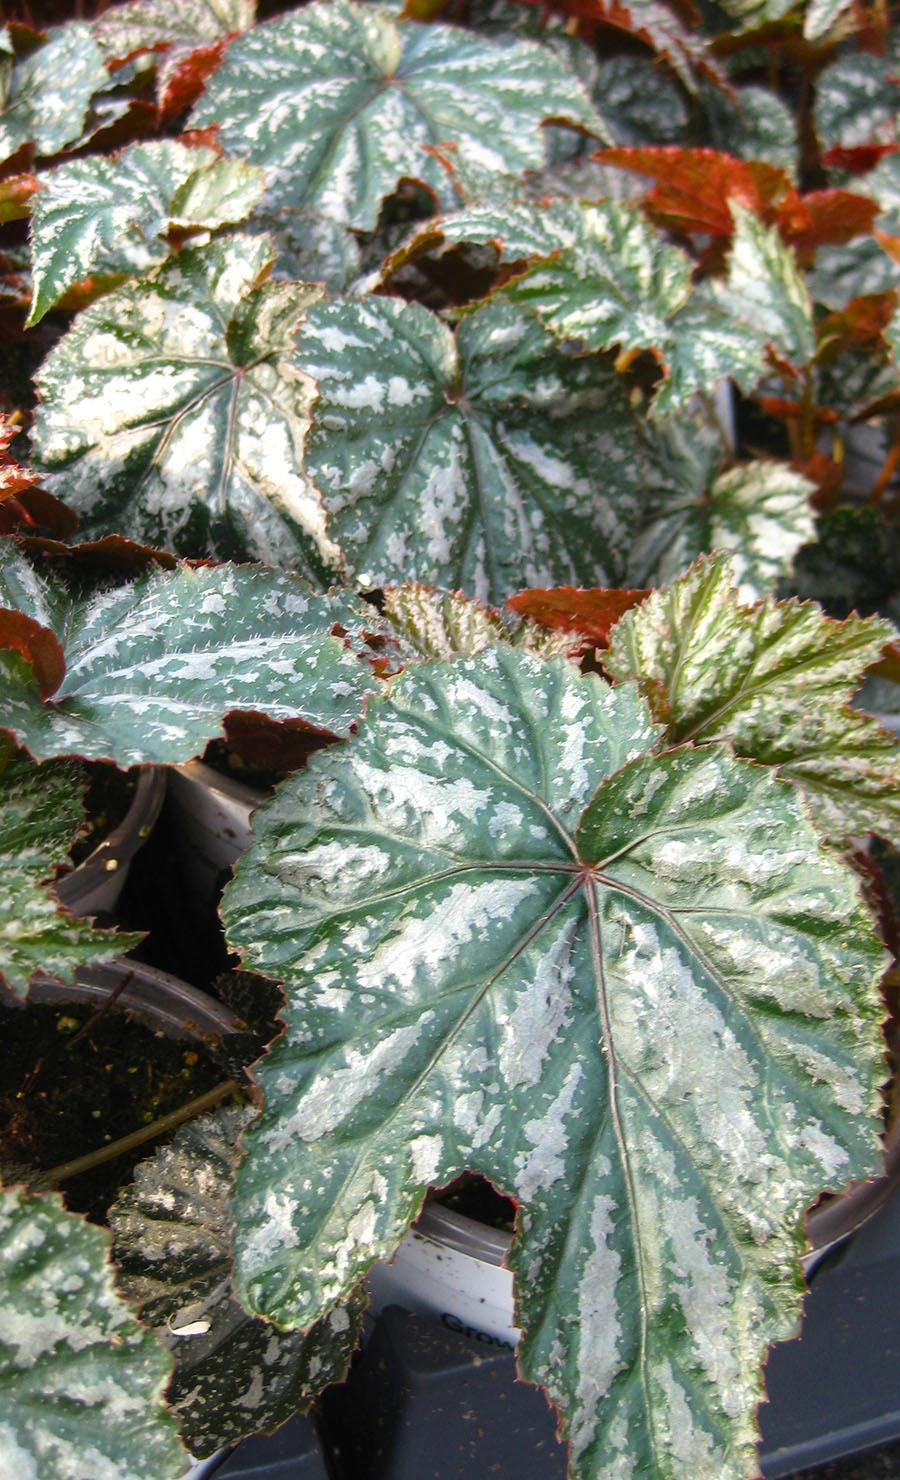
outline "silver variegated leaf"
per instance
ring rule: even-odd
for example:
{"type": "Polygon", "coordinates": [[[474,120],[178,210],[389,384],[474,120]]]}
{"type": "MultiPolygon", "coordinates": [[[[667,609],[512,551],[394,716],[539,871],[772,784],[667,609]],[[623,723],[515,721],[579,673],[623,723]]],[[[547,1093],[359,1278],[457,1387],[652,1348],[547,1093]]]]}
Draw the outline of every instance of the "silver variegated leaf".
{"type": "Polygon", "coordinates": [[[684,95],[673,80],[650,57],[622,55],[603,59],[598,66],[595,96],[601,103],[614,144],[628,146],[653,145],[675,145],[686,141],[689,117],[684,95]]]}
{"type": "Polygon", "coordinates": [[[773,90],[757,85],[734,86],[728,92],[707,84],[701,89],[702,127],[699,142],[742,159],[764,161],[784,170],[792,182],[797,180],[799,166],[799,145],[796,120],[792,111],[773,90]]]}
{"type": "Polygon", "coordinates": [[[900,143],[900,89],[897,84],[897,70],[900,47],[893,50],[882,56],[867,52],[855,52],[840,57],[822,72],[817,79],[814,112],[815,128],[823,149],[836,147],[853,148],[874,144],[900,143]]]}
{"type": "Polygon", "coordinates": [[[347,291],[361,273],[362,257],[357,237],[352,231],[332,219],[307,210],[283,208],[256,210],[247,230],[264,233],[271,240],[275,253],[272,272],[273,277],[296,281],[322,283],[329,293],[338,295],[347,291]]]}
{"type": "MultiPolygon", "coordinates": [[[[827,245],[818,250],[814,269],[809,275],[809,290],[815,301],[832,310],[843,310],[853,298],[885,292],[900,288],[900,265],[883,247],[874,235],[865,235],[843,245],[827,245]]],[[[877,230],[900,236],[900,209],[877,219],[877,230]]]]}
{"type": "Polygon", "coordinates": [[[173,140],[132,145],[115,158],[93,155],[69,161],[44,174],[33,208],[31,230],[33,297],[28,325],[36,324],[73,284],[89,276],[129,277],[165,260],[171,248],[163,239],[170,226],[212,229],[243,220],[264,195],[264,174],[244,162],[223,160],[210,148],[188,148],[173,140]]]}
{"type": "MultiPolygon", "coordinates": [[[[334,626],[362,635],[367,615],[348,599],[312,593],[300,579],[255,567],[225,566],[145,574],[130,584],[82,598],[66,596],[50,578],[39,581],[35,598],[17,608],[56,633],[65,653],[66,672],[57,690],[45,702],[30,668],[18,654],[0,653],[0,706],[4,724],[36,758],[71,755],[115,761],[119,765],[179,763],[200,753],[210,739],[223,733],[223,718],[231,711],[259,712],[277,720],[301,720],[319,729],[343,735],[362,712],[366,698],[381,687],[367,663],[330,631],[334,626]]],[[[0,581],[11,559],[4,549],[0,581]]]]}
{"type": "Polygon", "coordinates": [[[140,50],[164,46],[176,52],[186,52],[210,45],[233,33],[249,29],[256,15],[253,0],[128,0],[106,9],[94,23],[95,34],[103,50],[112,58],[120,59],[140,50]]]}
{"type": "Polygon", "coordinates": [[[79,138],[84,127],[92,96],[108,84],[109,77],[89,25],[79,21],[49,30],[46,43],[13,65],[4,96],[0,102],[0,161],[5,159],[32,142],[39,157],[53,155],[79,138]]]}
{"type": "Polygon", "coordinates": [[[481,176],[515,176],[545,162],[541,125],[549,117],[603,136],[603,125],[577,78],[548,48],[512,37],[498,43],[452,26],[395,21],[387,12],[347,0],[317,0],[302,10],[261,26],[233,44],[192,115],[193,127],[217,126],[225,148],[271,170],[274,202],[313,210],[360,229],[373,230],[382,200],[405,178],[420,180],[446,205],[456,199],[446,173],[429,148],[440,143],[481,176]]]}
{"type": "Polygon", "coordinates": [[[660,1480],[744,1480],[753,1470],[760,1363],[768,1342],[794,1334],[800,1312],[803,1209],[818,1190],[877,1168],[881,948],[852,872],[820,844],[795,790],[718,746],[653,753],[655,734],[633,684],[614,689],[558,659],[544,662],[501,645],[475,658],[408,669],[347,745],[318,755],[255,816],[255,839],[223,901],[229,941],[253,967],[286,983],[287,1028],[257,1067],[266,1110],[250,1132],[235,1195],[240,1298],[278,1323],[306,1327],[399,1242],[430,1184],[443,1184],[468,1167],[518,1201],[517,1233],[508,1259],[516,1278],[521,1370],[560,1405],[573,1476],[585,1480],[642,1474],[660,1480]]]}
{"type": "Polygon", "coordinates": [[[792,248],[786,245],[777,228],[765,226],[754,213],[734,200],[730,205],[735,226],[725,283],[718,288],[717,301],[738,323],[770,345],[793,366],[801,367],[808,364],[816,350],[812,308],[804,277],[792,248]]]}
{"type": "Polygon", "coordinates": [[[331,534],[364,587],[410,579],[464,589],[484,600],[498,601],[523,586],[573,582],[619,584],[646,478],[643,432],[612,369],[599,360],[563,356],[540,324],[507,304],[490,304],[463,319],[455,336],[442,320],[421,306],[380,296],[317,308],[306,319],[296,361],[319,390],[305,466],[324,496],[331,534]]]}
{"type": "Polygon", "coordinates": [[[108,9],[94,22],[95,35],[105,54],[111,59],[120,59],[138,52],[156,52],[159,99],[166,104],[170,89],[175,88],[182,70],[190,71],[196,59],[223,45],[227,38],[252,26],[255,15],[255,0],[127,0],[108,9]]]}
{"type": "Polygon", "coordinates": [[[871,719],[848,708],[850,698],[895,632],[890,622],[852,615],[841,623],[828,618],[816,603],[767,599],[752,606],[742,605],[727,557],[700,558],[685,577],[626,614],[614,628],[604,665],[615,678],[636,680],[666,722],[672,741],[730,740],[738,754],[774,767],[801,788],[820,827],[838,842],[871,831],[900,842],[900,749],[895,738],[871,719]]]}
{"type": "Polygon", "coordinates": [[[15,1188],[0,1193],[0,1474],[22,1480],[84,1480],[113,1475],[119,1480],[182,1480],[189,1461],[177,1438],[177,1426],[162,1404],[171,1361],[114,1288],[107,1232],[66,1211],[57,1195],[31,1196],[15,1188]]]}
{"type": "Polygon", "coordinates": [[[714,550],[730,552],[741,599],[748,602],[771,592],[790,571],[798,548],[815,538],[815,522],[809,500],[816,486],[785,463],[761,459],[722,470],[722,440],[685,421],[671,423],[659,439],[656,473],[641,529],[630,554],[629,582],[637,587],[660,586],[683,574],[698,555],[714,550]]]}
{"type": "MultiPolygon", "coordinates": [[[[681,250],[667,245],[661,234],[634,208],[614,200],[595,204],[556,205],[535,221],[544,236],[543,262],[537,262],[527,274],[513,280],[504,291],[514,303],[533,310],[559,338],[581,341],[592,351],[617,347],[627,351],[657,348],[668,341],[670,319],[689,300],[692,283],[691,262],[681,250]]],[[[519,256],[526,241],[511,234],[507,241],[497,232],[507,258],[519,256]]],[[[525,213],[520,209],[514,221],[517,226],[525,213]]],[[[457,222],[454,233],[458,239],[461,227],[457,222]]]]}
{"type": "Polygon", "coordinates": [[[803,31],[806,38],[810,40],[817,40],[825,36],[848,12],[852,11],[852,0],[807,0],[804,13],[803,31]]]}
{"type": "Polygon", "coordinates": [[[449,659],[455,656],[472,656],[499,642],[505,642],[541,657],[566,656],[582,644],[578,634],[555,631],[505,609],[489,607],[460,592],[449,592],[413,582],[388,588],[384,595],[383,619],[389,633],[398,640],[401,655],[408,661],[427,659],[449,659]]]}
{"type": "Polygon", "coordinates": [[[311,1402],[325,1385],[342,1380],[357,1342],[365,1300],[359,1292],[330,1311],[308,1333],[284,1332],[243,1310],[233,1294],[231,1244],[235,1227],[228,1200],[239,1155],[237,1137],[249,1118],[246,1107],[228,1109],[183,1126],[173,1141],[136,1167],[134,1178],[109,1210],[118,1286],[175,1359],[167,1397],[191,1454],[203,1457],[250,1434],[273,1430],[311,1402]]]}
{"type": "Polygon", "coordinates": [[[83,778],[76,768],[57,764],[38,766],[22,755],[12,755],[0,769],[0,870],[4,883],[0,904],[0,978],[17,997],[26,997],[32,976],[40,970],[51,977],[68,981],[79,966],[115,958],[138,944],[141,937],[94,929],[88,920],[76,918],[63,909],[47,885],[56,870],[63,865],[83,823],[83,778]]]}
{"type": "Polygon", "coordinates": [[[751,31],[784,18],[795,6],[797,0],[722,0],[722,7],[737,23],[734,29],[738,32],[751,31]]]}
{"type": "Polygon", "coordinates": [[[503,297],[536,314],[556,336],[594,351],[616,347],[627,353],[651,349],[663,364],[665,374],[654,401],[655,415],[684,409],[698,393],[709,392],[727,375],[749,392],[765,372],[768,345],[793,364],[807,365],[815,346],[811,303],[794,254],[777,232],[735,201],[732,205],[735,228],[725,281],[712,280],[693,290],[691,261],[631,206],[608,199],[599,203],[557,202],[541,211],[521,204],[471,207],[423,227],[385,265],[386,277],[400,263],[437,244],[473,241],[493,244],[504,262],[522,262],[526,267],[499,290],[503,297]]]}
{"type": "Polygon", "coordinates": [[[322,585],[337,566],[338,552],[325,533],[322,503],[301,467],[314,390],[292,359],[293,341],[305,312],[322,294],[315,286],[264,282],[273,252],[267,239],[236,235],[190,250],[86,309],[44,362],[36,380],[42,396],[34,430],[35,460],[49,475],[48,486],[80,514],[83,537],[121,532],[187,556],[261,560],[298,571],[322,585]]]}

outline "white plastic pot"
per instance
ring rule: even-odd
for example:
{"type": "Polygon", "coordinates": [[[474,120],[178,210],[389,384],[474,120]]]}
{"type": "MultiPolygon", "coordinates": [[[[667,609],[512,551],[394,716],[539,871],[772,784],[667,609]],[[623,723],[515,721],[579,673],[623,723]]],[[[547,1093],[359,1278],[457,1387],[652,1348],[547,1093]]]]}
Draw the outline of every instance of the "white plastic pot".
{"type": "Polygon", "coordinates": [[[251,814],[266,798],[266,794],[225,776],[200,761],[194,761],[171,769],[168,778],[167,803],[176,817],[178,845],[189,882],[203,898],[211,897],[251,842],[251,814]]]}
{"type": "Polygon", "coordinates": [[[83,862],[56,882],[55,889],[60,902],[77,916],[90,916],[114,911],[126,880],[133,858],[144,844],[158,817],[166,792],[165,773],[155,768],[146,768],[141,771],[131,804],[124,818],[83,862]]]}
{"type": "Polygon", "coordinates": [[[443,1326],[483,1342],[486,1346],[514,1349],[521,1335],[514,1321],[512,1272],[502,1265],[511,1244],[511,1236],[430,1201],[390,1262],[379,1263],[371,1271],[367,1281],[373,1315],[391,1304],[436,1318],[443,1326]]]}

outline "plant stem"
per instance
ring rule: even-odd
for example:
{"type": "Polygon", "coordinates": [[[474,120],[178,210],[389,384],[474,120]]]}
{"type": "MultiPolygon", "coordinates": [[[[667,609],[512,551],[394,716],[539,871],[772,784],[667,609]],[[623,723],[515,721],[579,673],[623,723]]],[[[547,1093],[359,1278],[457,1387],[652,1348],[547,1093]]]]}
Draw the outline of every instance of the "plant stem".
{"type": "Polygon", "coordinates": [[[236,1082],[230,1080],[222,1083],[148,1125],[90,1153],[61,1164],[39,1174],[33,1183],[41,1187],[52,1187],[94,1168],[170,1131],[216,1106],[231,1094],[241,1092],[236,1082]]]}

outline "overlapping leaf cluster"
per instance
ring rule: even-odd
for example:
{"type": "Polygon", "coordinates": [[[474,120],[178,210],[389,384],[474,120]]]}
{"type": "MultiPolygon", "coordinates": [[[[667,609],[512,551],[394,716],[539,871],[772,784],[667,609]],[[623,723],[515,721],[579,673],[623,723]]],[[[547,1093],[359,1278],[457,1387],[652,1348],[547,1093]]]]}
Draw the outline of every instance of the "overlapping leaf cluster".
{"type": "Polygon", "coordinates": [[[519,1368],[558,1404],[574,1479],[737,1480],[755,1473],[754,1418],[766,1345],[796,1331],[804,1206],[878,1169],[882,949],[850,860],[867,833],[900,845],[896,739],[858,706],[861,684],[882,711],[898,708],[900,319],[900,54],[883,12],[830,0],[722,0],[698,18],[661,0],[473,0],[455,7],[316,0],[256,25],[252,0],[124,0],[91,19],[0,35],[0,331],[12,349],[0,379],[0,835],[9,898],[0,925],[0,978],[20,1000],[38,968],[62,978],[131,944],[61,911],[50,888],[81,821],[81,761],[128,766],[187,762],[246,722],[305,733],[320,754],[277,787],[222,906],[229,946],[285,988],[285,1029],[255,1071],[265,1105],[189,1125],[140,1168],[112,1211],[118,1292],[103,1237],[46,1195],[0,1192],[0,1382],[0,1471],[51,1459],[61,1475],[109,1467],[177,1480],[185,1463],[172,1416],[195,1454],[279,1423],[343,1373],[358,1337],[365,1271],[394,1250],[429,1189],[476,1169],[515,1199],[519,1368]],[[79,1395],[74,1426],[59,1407],[66,1387],[79,1395]]]}

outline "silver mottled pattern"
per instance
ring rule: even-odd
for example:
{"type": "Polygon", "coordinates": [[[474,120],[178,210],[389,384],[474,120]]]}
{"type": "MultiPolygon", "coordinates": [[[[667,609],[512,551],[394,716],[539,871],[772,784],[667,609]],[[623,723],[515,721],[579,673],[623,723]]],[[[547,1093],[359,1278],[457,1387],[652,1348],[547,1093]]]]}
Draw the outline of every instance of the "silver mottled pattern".
{"type": "Polygon", "coordinates": [[[243,1106],[225,1109],[183,1127],[172,1142],[138,1165],[133,1182],[124,1188],[109,1211],[119,1287],[174,1358],[174,1371],[167,1395],[190,1453],[201,1458],[248,1435],[276,1428],[310,1402],[325,1385],[342,1380],[359,1335],[363,1301],[358,1294],[323,1317],[308,1333],[284,1332],[242,1310],[232,1291],[231,1248],[234,1226],[228,1200],[239,1155],[238,1134],[255,1112],[243,1106]]]}
{"type": "Polygon", "coordinates": [[[0,1273],[4,1291],[0,1317],[0,1476],[29,1480],[148,1480],[181,1480],[189,1461],[178,1439],[176,1422],[164,1409],[162,1398],[171,1362],[153,1336],[139,1325],[132,1310],[114,1289],[108,1232],[65,1210],[57,1194],[30,1197],[18,1190],[0,1191],[0,1273]]]}
{"type": "Polygon", "coordinates": [[[17,578],[18,598],[11,604],[56,631],[64,646],[66,672],[50,703],[42,700],[29,666],[16,654],[0,653],[0,706],[4,723],[37,758],[74,755],[129,764],[176,763],[201,753],[209,739],[222,734],[224,716],[231,711],[257,712],[275,719],[301,719],[322,730],[344,735],[363,711],[367,697],[382,687],[369,665],[351,649],[361,649],[367,610],[349,598],[314,594],[300,579],[259,568],[234,566],[154,572],[85,598],[72,598],[52,580],[33,576],[30,589],[20,577],[28,562],[8,544],[0,549],[0,589],[9,603],[10,573],[17,578]],[[334,626],[355,636],[349,641],[329,634],[334,626]]]}
{"type": "Polygon", "coordinates": [[[792,1334],[800,1312],[797,1270],[804,1207],[819,1191],[877,1167],[881,947],[852,872],[821,846],[793,789],[719,745],[662,751],[633,684],[614,688],[560,660],[542,661],[501,644],[473,658],[427,663],[400,676],[346,746],[318,755],[255,816],[254,841],[222,903],[229,941],[252,967],[286,983],[286,1030],[256,1067],[266,1109],[250,1132],[236,1188],[238,1286],[244,1301],[280,1324],[304,1328],[399,1242],[429,1182],[442,1185],[465,1167],[481,1172],[519,1203],[513,1251],[522,1374],[545,1385],[562,1412],[576,1480],[744,1480],[753,1470],[760,1363],[768,1342],[792,1334]]]}
{"type": "Polygon", "coordinates": [[[318,286],[265,282],[273,251],[266,238],[234,235],[191,249],[87,308],[45,360],[37,377],[41,400],[34,431],[36,460],[51,475],[48,485],[80,514],[82,538],[120,531],[187,556],[259,560],[295,570],[326,586],[339,564],[339,554],[326,534],[321,499],[301,468],[314,388],[291,361],[293,342],[306,311],[322,294],[318,286]]]}
{"type": "Polygon", "coordinates": [[[411,578],[464,590],[483,600],[499,601],[524,586],[573,583],[617,585],[621,581],[647,478],[643,429],[611,367],[598,360],[563,355],[539,323],[506,303],[492,303],[464,318],[455,335],[435,313],[398,299],[371,297],[363,301],[316,307],[308,316],[297,348],[296,363],[319,387],[305,465],[325,500],[331,533],[362,586],[376,586],[411,578]]]}
{"type": "Polygon", "coordinates": [[[507,37],[500,43],[452,26],[399,21],[374,6],[353,4],[351,0],[318,0],[300,11],[264,25],[233,43],[190,118],[192,127],[218,126],[224,147],[270,169],[276,202],[307,207],[362,230],[374,229],[381,202],[403,177],[421,180],[447,205],[456,198],[444,170],[429,149],[438,143],[460,157],[461,165],[487,179],[499,175],[514,176],[544,163],[543,120],[551,116],[603,137],[603,124],[578,79],[552,51],[536,43],[507,37]]]}
{"type": "Polygon", "coordinates": [[[877,661],[885,644],[897,636],[890,621],[852,617],[840,623],[827,617],[816,603],[767,599],[753,606],[743,606],[728,558],[703,557],[674,585],[653,595],[622,618],[613,630],[604,666],[616,679],[635,679],[664,713],[673,739],[729,740],[740,755],[773,765],[802,788],[818,824],[837,841],[873,830],[900,843],[900,749],[895,738],[870,718],[847,707],[868,666],[877,661]]]}
{"type": "Polygon", "coordinates": [[[263,173],[242,162],[222,160],[212,148],[188,148],[172,139],[129,146],[116,158],[95,155],[65,162],[44,174],[34,206],[30,233],[33,277],[33,300],[28,325],[36,324],[73,284],[89,276],[132,276],[166,259],[170,249],[163,237],[171,225],[210,229],[242,220],[260,202],[264,189],[263,173]]]}
{"type": "MultiPolygon", "coordinates": [[[[75,917],[62,910],[47,883],[64,863],[84,820],[82,801],[84,777],[77,767],[62,765],[38,766],[19,754],[9,758],[0,774],[0,870],[4,883],[0,905],[0,977],[17,996],[26,997],[31,977],[39,970],[61,980],[70,980],[78,966],[117,957],[138,944],[141,936],[94,929],[91,921],[75,917]]],[[[22,659],[9,660],[25,668],[22,659]]]]}

